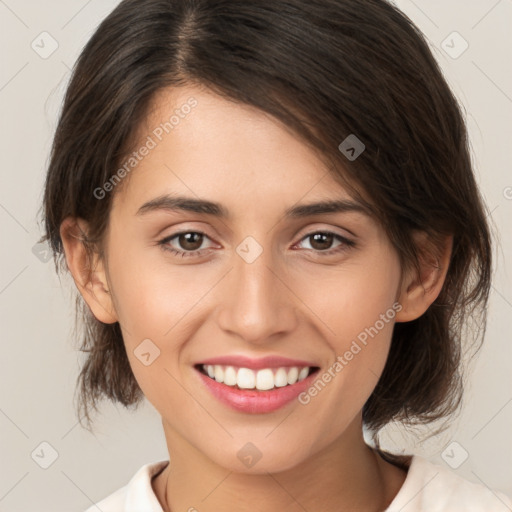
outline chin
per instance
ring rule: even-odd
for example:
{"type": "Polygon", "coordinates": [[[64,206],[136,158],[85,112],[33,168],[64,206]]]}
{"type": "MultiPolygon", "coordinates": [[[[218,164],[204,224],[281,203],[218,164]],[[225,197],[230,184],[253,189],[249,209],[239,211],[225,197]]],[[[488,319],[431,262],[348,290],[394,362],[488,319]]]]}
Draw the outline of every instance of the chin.
{"type": "Polygon", "coordinates": [[[207,457],[214,463],[225,468],[230,471],[241,474],[264,475],[268,473],[277,473],[291,469],[299,465],[307,459],[308,455],[305,450],[304,444],[281,446],[267,442],[253,442],[246,440],[239,442],[231,440],[231,445],[223,444],[220,451],[209,454],[204,452],[207,457]]]}

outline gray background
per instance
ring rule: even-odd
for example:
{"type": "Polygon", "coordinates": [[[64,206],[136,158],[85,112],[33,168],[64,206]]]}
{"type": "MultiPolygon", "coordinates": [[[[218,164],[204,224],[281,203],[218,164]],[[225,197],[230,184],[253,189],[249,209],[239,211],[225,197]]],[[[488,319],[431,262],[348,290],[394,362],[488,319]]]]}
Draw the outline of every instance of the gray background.
{"type": "MultiPolygon", "coordinates": [[[[168,458],[159,415],[147,401],[136,413],[106,403],[96,421],[97,436],[93,436],[78,425],[72,402],[75,382],[81,359],[71,339],[73,323],[72,280],[56,278],[52,262],[44,262],[44,253],[32,251],[40,235],[37,216],[52,137],[69,72],[80,51],[101,20],[112,10],[118,0],[0,0],[0,109],[1,127],[0,220],[2,241],[0,291],[1,332],[0,441],[1,446],[0,511],[80,511],[124,485],[143,464],[168,458]],[[51,464],[53,450],[58,456],[51,464]]],[[[511,38],[512,0],[447,1],[403,0],[396,2],[426,34],[448,80],[466,110],[478,178],[500,243],[496,250],[497,268],[490,304],[488,332],[478,360],[472,364],[467,385],[466,405],[461,416],[452,423],[449,431],[418,446],[416,434],[391,426],[385,430],[385,447],[421,454],[434,462],[449,466],[466,478],[512,494],[512,393],[510,365],[512,351],[509,323],[512,312],[512,293],[510,288],[512,189],[511,157],[512,103],[511,38]],[[456,30],[470,46],[460,55],[464,42],[451,34],[456,30]]]]}

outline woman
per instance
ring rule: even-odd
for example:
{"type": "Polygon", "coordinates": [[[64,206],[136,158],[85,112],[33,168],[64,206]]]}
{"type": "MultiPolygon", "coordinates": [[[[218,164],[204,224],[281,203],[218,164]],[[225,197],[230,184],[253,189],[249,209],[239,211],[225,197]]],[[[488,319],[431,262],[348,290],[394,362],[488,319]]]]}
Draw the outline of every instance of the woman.
{"type": "Polygon", "coordinates": [[[233,510],[498,511],[512,507],[509,497],[468,481],[415,455],[401,456],[380,449],[377,432],[390,421],[424,425],[450,417],[460,406],[462,327],[467,316],[479,312],[484,322],[491,274],[491,245],[485,209],[474,179],[463,116],[420,32],[399,10],[383,0],[266,0],[255,2],[196,0],[124,0],[101,24],[81,54],[69,86],[54,142],[44,198],[46,233],[57,261],[65,261],[81,295],[85,326],[82,350],[90,353],[80,375],[80,403],[89,421],[88,407],[103,396],[129,407],[147,398],[161,414],[170,460],[143,466],[128,484],[89,510],[229,511],[233,510]],[[365,443],[363,427],[370,433],[375,446],[365,443]]]}

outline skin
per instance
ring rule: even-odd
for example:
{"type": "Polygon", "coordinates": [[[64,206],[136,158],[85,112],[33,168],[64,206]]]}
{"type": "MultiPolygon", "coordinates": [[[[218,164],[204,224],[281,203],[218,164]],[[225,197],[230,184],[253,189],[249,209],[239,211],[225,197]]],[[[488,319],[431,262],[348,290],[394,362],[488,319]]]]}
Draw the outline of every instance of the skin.
{"type": "MultiPolygon", "coordinates": [[[[139,131],[141,142],[192,95],[199,104],[145,156],[115,192],[105,244],[106,258],[96,258],[89,276],[83,246],[74,236],[88,225],[83,219],[68,218],[60,225],[67,263],[77,286],[96,318],[105,323],[119,321],[133,373],[148,400],[160,412],[171,463],[152,483],[164,510],[234,511],[385,510],[402,485],[407,473],[383,460],[365,444],[362,433],[362,407],[374,389],[387,359],[394,322],[410,321],[422,315],[439,294],[446,275],[452,239],[446,239],[437,268],[425,261],[420,275],[402,271],[396,251],[375,218],[356,212],[332,213],[291,220],[282,215],[287,207],[328,199],[351,198],[329,174],[314,152],[279,122],[252,107],[227,101],[199,85],[161,91],[139,131]],[[219,355],[236,354],[258,357],[274,354],[311,361],[325,372],[365,328],[373,325],[397,300],[403,308],[306,406],[295,400],[273,413],[255,414],[236,412],[216,400],[202,384],[193,365],[201,360],[219,355]],[[220,202],[233,216],[229,220],[183,211],[155,211],[137,216],[141,204],[169,192],[220,202]],[[204,249],[202,255],[183,257],[164,251],[157,241],[181,231],[207,233],[194,244],[175,238],[167,244],[180,251],[204,249]],[[326,256],[341,244],[338,238],[320,245],[307,235],[327,231],[351,239],[356,245],[326,256]],[[143,365],[133,352],[148,337],[161,352],[149,366],[143,365]],[[264,250],[250,265],[235,250],[250,235],[264,250]],[[236,454],[250,441],[263,455],[253,467],[247,469],[236,454]]],[[[417,243],[422,245],[424,238],[419,233],[417,243]]]]}

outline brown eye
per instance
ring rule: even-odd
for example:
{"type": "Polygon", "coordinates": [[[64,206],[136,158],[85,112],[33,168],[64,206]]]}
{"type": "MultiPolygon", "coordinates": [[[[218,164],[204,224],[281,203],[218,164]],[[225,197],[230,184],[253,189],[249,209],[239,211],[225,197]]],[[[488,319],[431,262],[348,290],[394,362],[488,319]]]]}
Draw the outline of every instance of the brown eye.
{"type": "Polygon", "coordinates": [[[319,231],[317,232],[309,233],[299,242],[309,241],[310,247],[305,247],[306,250],[314,251],[320,253],[325,253],[326,256],[355,246],[355,242],[335,233],[327,231],[319,231]],[[333,243],[338,241],[338,244],[333,247],[333,243]]]}
{"type": "Polygon", "coordinates": [[[209,247],[201,248],[205,239],[210,239],[206,234],[201,232],[188,231],[186,232],[179,232],[167,237],[159,242],[163,249],[182,257],[196,256],[201,255],[203,251],[207,251],[209,247]]]}
{"type": "Polygon", "coordinates": [[[203,234],[196,232],[189,232],[183,233],[178,235],[177,238],[180,249],[181,248],[188,251],[192,251],[199,250],[202,244],[203,238],[203,234]]]}
{"type": "Polygon", "coordinates": [[[311,245],[313,249],[320,251],[330,249],[332,244],[334,240],[334,235],[331,233],[326,233],[320,232],[322,233],[317,233],[307,236],[311,241],[311,245]]]}

